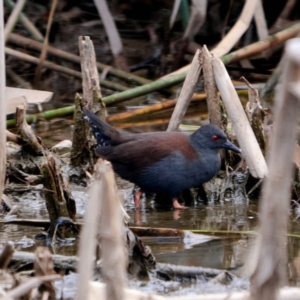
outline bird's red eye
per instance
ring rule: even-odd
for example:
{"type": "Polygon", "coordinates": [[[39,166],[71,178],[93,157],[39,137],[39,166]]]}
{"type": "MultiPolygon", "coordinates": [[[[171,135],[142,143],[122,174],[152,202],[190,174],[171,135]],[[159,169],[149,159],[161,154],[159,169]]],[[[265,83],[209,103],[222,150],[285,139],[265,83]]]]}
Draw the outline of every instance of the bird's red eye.
{"type": "Polygon", "coordinates": [[[212,137],[212,141],[216,142],[217,140],[218,142],[219,138],[217,135],[213,135],[212,137]]]}

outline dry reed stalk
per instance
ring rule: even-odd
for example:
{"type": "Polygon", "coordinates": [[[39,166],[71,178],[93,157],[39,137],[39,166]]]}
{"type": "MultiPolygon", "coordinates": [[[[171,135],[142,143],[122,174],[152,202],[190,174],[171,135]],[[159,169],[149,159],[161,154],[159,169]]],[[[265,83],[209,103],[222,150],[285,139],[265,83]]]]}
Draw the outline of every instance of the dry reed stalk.
{"type": "MultiPolygon", "coordinates": [[[[300,31],[300,22],[293,25],[268,37],[268,38],[262,41],[259,41],[240,49],[230,53],[222,57],[222,61],[226,64],[233,62],[238,61],[245,58],[249,58],[253,56],[261,54],[261,52],[274,47],[283,43],[289,39],[295,37],[300,31]]],[[[190,67],[190,63],[189,65],[183,67],[161,78],[166,78],[171,77],[174,75],[178,75],[188,71],[190,67]]]]}
{"type": "Polygon", "coordinates": [[[299,89],[300,73],[300,61],[299,57],[300,49],[300,39],[296,38],[286,43],[285,54],[285,64],[280,88],[277,93],[275,107],[273,131],[268,159],[269,171],[269,175],[263,187],[262,198],[260,205],[260,225],[261,235],[259,239],[258,257],[255,270],[252,279],[252,288],[251,293],[252,299],[260,299],[269,300],[278,299],[279,288],[286,283],[287,241],[286,235],[289,211],[290,194],[293,172],[293,159],[298,131],[298,122],[300,106],[300,93],[299,89]],[[270,220],[275,220],[275,222],[270,222],[270,220]]]}
{"type": "MultiPolygon", "coordinates": [[[[256,9],[254,14],[254,18],[257,32],[258,34],[259,40],[263,40],[267,38],[269,34],[267,23],[265,16],[263,7],[262,0],[258,0],[256,9]]],[[[270,56],[272,52],[270,48],[268,51],[264,51],[264,55],[266,58],[270,56]]]]}
{"type": "Polygon", "coordinates": [[[183,85],[177,102],[167,129],[167,131],[174,131],[178,129],[178,127],[184,116],[191,100],[195,88],[198,82],[201,69],[200,63],[199,62],[200,50],[197,50],[195,54],[190,68],[183,85]]]}
{"type": "Polygon", "coordinates": [[[188,38],[190,41],[195,36],[201,27],[204,22],[206,18],[207,10],[207,0],[192,0],[191,3],[191,7],[190,9],[191,13],[188,25],[183,36],[184,39],[188,38]]]}
{"type": "Polygon", "coordinates": [[[5,63],[4,40],[4,21],[3,2],[4,1],[0,0],[0,199],[2,199],[2,195],[4,187],[5,182],[6,166],[6,113],[5,92],[5,85],[6,87],[5,78],[5,63]]]}
{"type": "Polygon", "coordinates": [[[255,137],[255,136],[245,113],[242,105],[225,67],[221,60],[217,58],[213,58],[212,62],[216,84],[220,93],[227,112],[228,116],[231,121],[239,143],[251,173],[253,177],[263,178],[267,175],[268,169],[264,157],[255,137]]]}
{"type": "Polygon", "coordinates": [[[123,217],[119,200],[113,171],[110,163],[101,159],[99,159],[95,165],[94,172],[94,181],[91,186],[90,191],[90,200],[86,209],[85,220],[81,234],[80,244],[79,265],[78,269],[79,275],[79,287],[77,300],[85,300],[88,294],[89,282],[92,272],[92,268],[94,260],[96,247],[96,237],[99,232],[101,240],[101,256],[103,260],[102,269],[102,274],[107,286],[104,299],[123,299],[123,288],[125,284],[126,272],[126,264],[124,243],[122,235],[123,217]]]}
{"type": "Polygon", "coordinates": [[[106,283],[106,299],[113,300],[120,300],[124,298],[124,291],[123,289],[126,283],[126,267],[127,263],[126,258],[126,253],[123,236],[123,225],[124,227],[123,218],[123,213],[121,209],[121,204],[119,200],[117,188],[112,167],[110,163],[104,160],[103,165],[103,171],[105,175],[103,178],[103,188],[101,198],[101,212],[99,229],[99,234],[101,241],[101,258],[103,259],[102,272],[103,278],[106,283]]]}
{"type": "Polygon", "coordinates": [[[106,33],[108,37],[111,50],[115,60],[115,62],[118,68],[125,70],[129,69],[128,68],[126,60],[121,54],[122,54],[123,48],[122,41],[120,37],[113,18],[107,4],[106,0],[94,0],[94,2],[98,11],[98,12],[101,17],[106,33]],[[118,67],[118,63],[120,63],[119,65],[118,67]]]}
{"type": "Polygon", "coordinates": [[[79,300],[85,300],[88,292],[89,284],[89,280],[91,279],[93,272],[93,266],[95,258],[96,244],[96,238],[98,233],[99,227],[99,223],[101,204],[99,200],[100,199],[100,195],[103,196],[103,175],[104,175],[102,171],[103,167],[103,161],[99,159],[94,167],[94,180],[91,185],[89,190],[90,198],[87,204],[84,219],[84,224],[81,230],[79,245],[78,282],[78,291],[76,299],[79,300]]]}
{"type": "Polygon", "coordinates": [[[173,5],[169,26],[171,30],[175,22],[176,16],[177,16],[180,5],[181,0],[175,0],[173,5]]]}
{"type": "Polygon", "coordinates": [[[230,50],[245,32],[248,28],[253,16],[257,6],[257,4],[259,0],[246,0],[242,12],[234,26],[231,29],[221,41],[211,52],[213,54],[218,57],[220,57],[228,53],[230,50]]]}
{"type": "MultiPolygon", "coordinates": [[[[14,7],[12,12],[8,19],[4,29],[4,33],[5,43],[8,39],[9,35],[13,30],[19,18],[21,12],[26,2],[26,0],[18,0],[15,6],[14,7]]],[[[1,19],[2,17],[4,15],[1,15],[1,19]]]]}

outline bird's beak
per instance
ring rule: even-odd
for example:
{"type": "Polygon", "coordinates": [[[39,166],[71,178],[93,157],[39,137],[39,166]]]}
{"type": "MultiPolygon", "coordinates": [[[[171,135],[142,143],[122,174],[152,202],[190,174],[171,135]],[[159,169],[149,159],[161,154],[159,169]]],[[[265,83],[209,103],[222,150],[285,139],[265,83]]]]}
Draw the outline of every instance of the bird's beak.
{"type": "Polygon", "coordinates": [[[241,149],[240,149],[228,140],[221,146],[224,146],[222,147],[233,151],[238,153],[242,153],[241,149]]]}

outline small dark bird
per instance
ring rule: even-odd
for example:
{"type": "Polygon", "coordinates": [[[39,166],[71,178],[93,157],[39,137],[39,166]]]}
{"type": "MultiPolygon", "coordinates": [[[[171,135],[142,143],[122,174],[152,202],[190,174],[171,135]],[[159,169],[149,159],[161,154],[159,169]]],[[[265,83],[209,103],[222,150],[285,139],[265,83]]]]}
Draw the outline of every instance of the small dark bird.
{"type": "Polygon", "coordinates": [[[175,132],[157,132],[133,134],[122,133],[105,122],[89,110],[84,109],[84,119],[88,122],[93,133],[97,141],[96,154],[111,162],[114,170],[119,176],[139,186],[141,190],[135,194],[135,206],[139,209],[141,192],[158,193],[172,199],[174,208],[186,208],[178,203],[179,194],[186,189],[205,183],[214,177],[219,170],[221,165],[221,161],[219,149],[226,148],[241,154],[241,150],[229,141],[223,131],[216,126],[211,124],[202,126],[190,136],[183,133],[175,132]]]}

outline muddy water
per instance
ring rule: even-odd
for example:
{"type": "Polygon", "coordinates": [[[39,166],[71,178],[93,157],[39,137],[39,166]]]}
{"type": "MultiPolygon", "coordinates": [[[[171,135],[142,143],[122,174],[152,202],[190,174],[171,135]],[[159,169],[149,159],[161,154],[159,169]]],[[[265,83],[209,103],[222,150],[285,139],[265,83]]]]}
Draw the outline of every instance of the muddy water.
{"type": "MultiPolygon", "coordinates": [[[[246,266],[251,264],[256,235],[248,231],[255,231],[258,224],[258,202],[255,198],[243,203],[235,203],[231,201],[219,203],[212,203],[205,205],[197,203],[192,207],[183,211],[174,211],[168,208],[163,209],[156,206],[155,201],[143,199],[141,212],[135,212],[132,195],[132,185],[123,181],[118,178],[117,182],[121,193],[125,200],[125,207],[130,217],[130,226],[142,226],[172,228],[197,231],[220,237],[220,240],[213,240],[203,243],[191,240],[185,243],[173,238],[150,238],[143,241],[151,247],[157,262],[188,266],[199,266],[203,267],[229,270],[235,274],[242,277],[247,275],[249,270],[246,266]]],[[[0,223],[0,244],[11,241],[19,251],[33,251],[41,242],[35,240],[35,235],[40,233],[41,229],[17,225],[11,225],[0,223]]],[[[44,201],[40,193],[42,186],[38,186],[35,191],[25,190],[17,196],[13,196],[13,203],[18,206],[17,218],[29,218],[44,219],[48,218],[44,201]]],[[[300,239],[296,236],[300,234],[300,220],[294,211],[290,217],[290,233],[295,235],[288,240],[289,258],[288,267],[289,285],[300,286],[299,278],[300,266],[300,239]]],[[[40,124],[36,129],[37,133],[41,136],[45,144],[49,147],[60,141],[71,137],[71,120],[61,120],[40,124]]],[[[77,204],[77,220],[82,220],[87,199],[86,189],[81,187],[72,187],[72,192],[77,204]]],[[[76,255],[77,249],[76,240],[62,245],[49,246],[53,253],[67,255],[76,255]]],[[[150,286],[138,284],[133,282],[131,286],[158,292],[166,292],[179,287],[166,287],[156,283],[150,286]]],[[[193,285],[193,292],[198,289],[193,285]]],[[[4,218],[4,214],[0,214],[0,218],[4,218]]]]}

